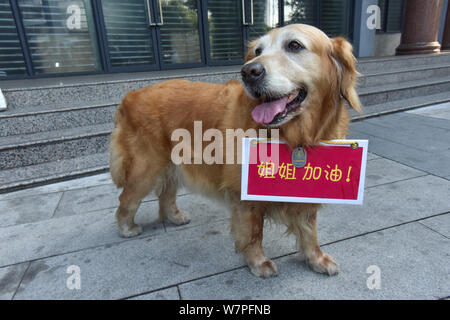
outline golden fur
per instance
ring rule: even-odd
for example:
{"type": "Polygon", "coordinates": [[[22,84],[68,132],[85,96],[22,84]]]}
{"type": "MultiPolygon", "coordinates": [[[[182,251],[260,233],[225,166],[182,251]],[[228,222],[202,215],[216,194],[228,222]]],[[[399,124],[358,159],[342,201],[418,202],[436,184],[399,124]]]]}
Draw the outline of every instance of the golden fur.
{"type": "MultiPolygon", "coordinates": [[[[332,275],[338,272],[337,266],[331,257],[321,251],[317,242],[316,215],[320,205],[309,204],[247,202],[240,200],[241,165],[237,164],[195,164],[175,166],[171,160],[171,152],[176,142],[171,141],[172,131],[181,128],[189,130],[194,137],[194,121],[202,120],[203,130],[215,128],[225,133],[225,129],[260,129],[266,127],[253,121],[252,111],[265,97],[253,98],[240,82],[232,81],[222,84],[195,83],[182,80],[172,80],[128,93],[117,110],[111,144],[110,171],[115,184],[123,189],[116,216],[121,236],[128,237],[138,235],[142,228],[134,223],[134,217],[142,198],[154,190],[159,197],[159,217],[176,224],[189,223],[189,215],[177,209],[176,200],[177,189],[181,182],[200,192],[227,201],[232,212],[231,226],[236,242],[236,250],[243,253],[251,270],[256,276],[268,277],[277,273],[276,265],[265,255],[261,245],[264,219],[268,218],[285,225],[297,238],[298,249],[303,253],[309,266],[316,271],[332,275]]],[[[251,43],[246,59],[248,63],[258,62],[266,67],[269,90],[281,83],[287,84],[275,89],[281,94],[285,87],[303,86],[308,88],[308,96],[290,120],[280,126],[280,137],[292,147],[300,145],[317,145],[320,140],[339,139],[345,138],[349,119],[344,100],[348,101],[350,106],[359,111],[360,103],[354,87],[357,74],[351,45],[342,38],[330,39],[318,29],[304,25],[292,25],[269,32],[266,36],[251,43]],[[304,43],[305,50],[294,54],[285,52],[284,46],[292,38],[304,43]],[[264,47],[260,56],[255,54],[256,46],[264,47]]]]}

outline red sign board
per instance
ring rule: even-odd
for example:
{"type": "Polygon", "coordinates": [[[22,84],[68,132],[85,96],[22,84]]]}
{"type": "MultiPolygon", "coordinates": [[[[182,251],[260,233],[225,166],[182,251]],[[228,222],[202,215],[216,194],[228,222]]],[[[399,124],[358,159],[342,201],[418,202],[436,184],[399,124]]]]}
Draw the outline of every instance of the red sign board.
{"type": "Polygon", "coordinates": [[[341,140],[332,141],[326,144],[309,148],[301,148],[293,150],[287,145],[282,142],[271,142],[255,139],[244,139],[243,148],[242,181],[242,200],[285,202],[312,203],[362,204],[363,197],[368,141],[364,140],[349,141],[341,140]]]}

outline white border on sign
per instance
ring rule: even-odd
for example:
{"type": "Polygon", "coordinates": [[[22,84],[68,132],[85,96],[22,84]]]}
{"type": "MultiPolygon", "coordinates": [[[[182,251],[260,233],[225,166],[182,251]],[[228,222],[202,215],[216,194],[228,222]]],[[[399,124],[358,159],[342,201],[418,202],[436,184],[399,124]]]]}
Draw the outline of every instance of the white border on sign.
{"type": "MultiPolygon", "coordinates": [[[[249,161],[250,151],[250,142],[256,138],[243,138],[241,181],[241,200],[254,201],[280,202],[301,203],[341,204],[362,205],[363,203],[365,182],[368,150],[368,140],[332,140],[332,142],[347,142],[350,144],[353,142],[357,142],[359,146],[363,148],[362,161],[361,165],[359,189],[358,190],[358,196],[356,200],[314,198],[296,197],[270,196],[266,196],[248,195],[248,188],[249,161]]],[[[323,145],[344,147],[348,147],[348,145],[340,145],[321,143],[323,145]]],[[[271,141],[271,143],[275,143],[286,144],[283,141],[271,141]]],[[[264,139],[255,139],[259,141],[264,139]]]]}

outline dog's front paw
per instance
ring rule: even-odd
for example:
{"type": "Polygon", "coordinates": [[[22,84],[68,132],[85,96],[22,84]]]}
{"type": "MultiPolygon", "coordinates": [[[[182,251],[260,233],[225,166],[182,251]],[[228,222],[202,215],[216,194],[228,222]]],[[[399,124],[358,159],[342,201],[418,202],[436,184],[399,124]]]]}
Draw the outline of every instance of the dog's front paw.
{"type": "Polygon", "coordinates": [[[124,238],[129,238],[137,236],[141,234],[142,232],[142,227],[138,225],[135,224],[134,226],[130,228],[127,225],[119,226],[120,236],[124,238]]]}
{"type": "Polygon", "coordinates": [[[191,219],[189,215],[185,212],[181,211],[177,211],[177,212],[173,214],[167,215],[167,220],[172,223],[179,226],[182,225],[184,225],[190,223],[191,219]]]}
{"type": "Polygon", "coordinates": [[[308,260],[308,264],[310,268],[319,273],[323,273],[327,274],[331,276],[337,275],[339,271],[336,263],[333,259],[332,257],[327,254],[323,254],[318,258],[308,260]]]}
{"type": "Polygon", "coordinates": [[[253,274],[259,277],[265,278],[269,278],[277,275],[277,267],[275,263],[271,260],[269,259],[259,264],[249,264],[250,269],[253,274]]]}

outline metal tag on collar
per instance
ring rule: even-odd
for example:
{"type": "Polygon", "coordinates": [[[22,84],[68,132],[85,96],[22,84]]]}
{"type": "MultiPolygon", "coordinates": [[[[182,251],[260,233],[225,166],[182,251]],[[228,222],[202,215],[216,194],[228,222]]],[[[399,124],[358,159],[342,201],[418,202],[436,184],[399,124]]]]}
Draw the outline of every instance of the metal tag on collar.
{"type": "Polygon", "coordinates": [[[299,146],[300,147],[295,148],[292,153],[292,164],[297,168],[302,168],[306,165],[307,161],[307,153],[305,149],[303,147],[299,146]]]}

